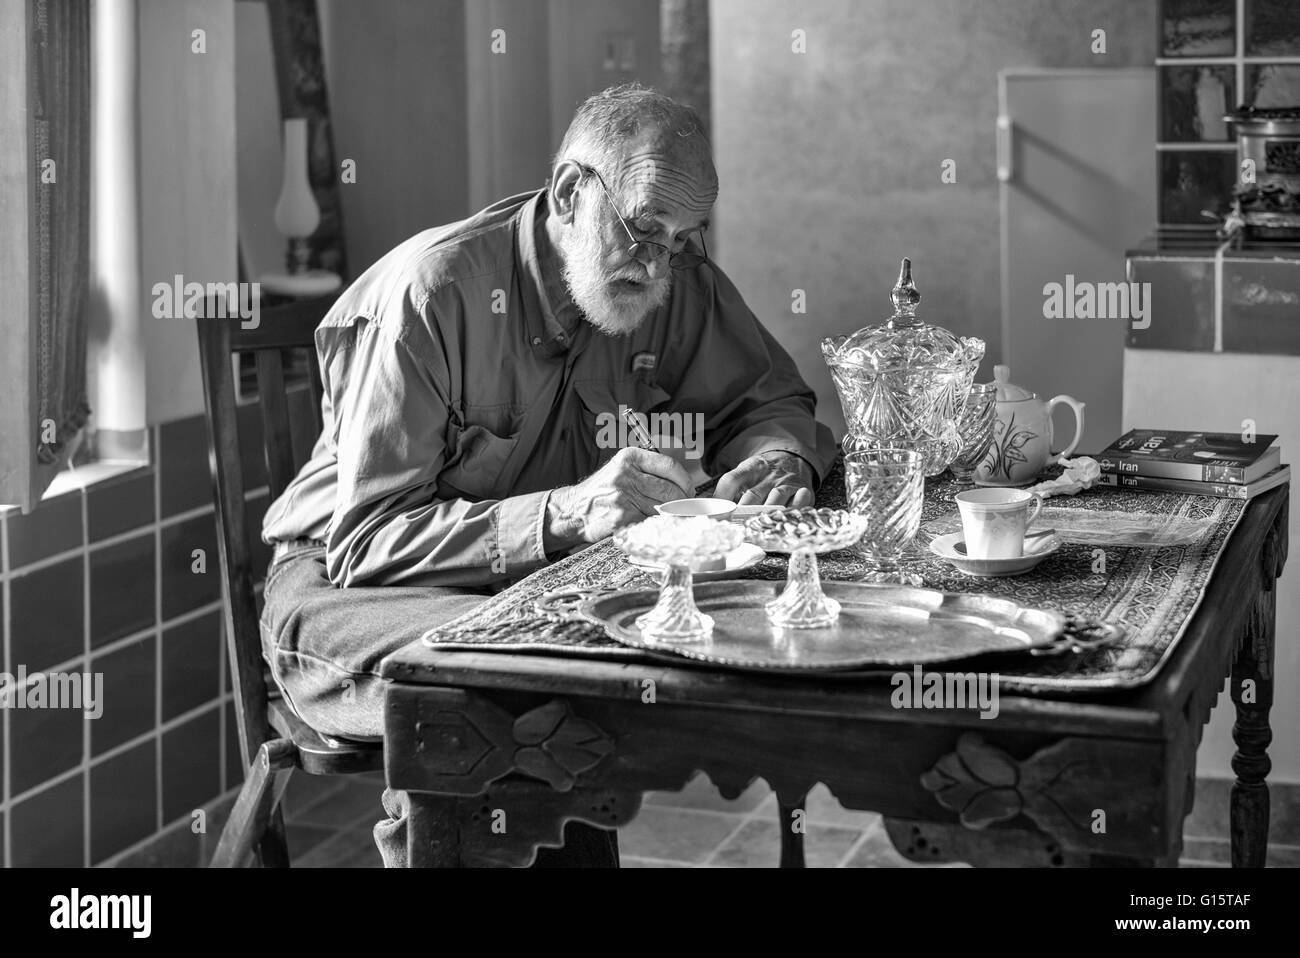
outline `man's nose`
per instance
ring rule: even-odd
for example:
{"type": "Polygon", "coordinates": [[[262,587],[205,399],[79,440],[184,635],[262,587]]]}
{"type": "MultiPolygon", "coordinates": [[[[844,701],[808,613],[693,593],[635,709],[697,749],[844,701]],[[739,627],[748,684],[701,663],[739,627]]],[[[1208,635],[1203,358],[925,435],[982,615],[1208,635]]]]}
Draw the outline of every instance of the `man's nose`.
{"type": "Polygon", "coordinates": [[[665,274],[669,267],[667,256],[647,256],[642,262],[650,280],[655,281],[665,274]]]}

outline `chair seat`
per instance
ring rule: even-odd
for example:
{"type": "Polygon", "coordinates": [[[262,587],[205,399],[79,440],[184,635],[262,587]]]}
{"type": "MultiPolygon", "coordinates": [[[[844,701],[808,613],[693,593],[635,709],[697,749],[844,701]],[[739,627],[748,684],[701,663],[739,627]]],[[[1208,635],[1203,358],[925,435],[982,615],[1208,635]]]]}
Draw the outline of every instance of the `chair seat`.
{"type": "Polygon", "coordinates": [[[277,697],[268,702],[268,720],[279,735],[293,742],[298,751],[300,768],[310,774],[356,774],[384,769],[383,742],[364,742],[324,737],[296,715],[283,700],[277,697]]]}

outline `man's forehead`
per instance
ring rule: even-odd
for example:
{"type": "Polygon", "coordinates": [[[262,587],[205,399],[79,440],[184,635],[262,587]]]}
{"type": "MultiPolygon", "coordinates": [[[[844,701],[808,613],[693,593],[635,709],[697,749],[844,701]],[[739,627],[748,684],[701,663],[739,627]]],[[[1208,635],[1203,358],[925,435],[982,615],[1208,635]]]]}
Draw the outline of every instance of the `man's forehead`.
{"type": "Polygon", "coordinates": [[[718,188],[713,166],[707,155],[703,159],[652,148],[630,151],[620,166],[615,189],[634,204],[634,214],[699,221],[706,219],[716,199],[718,188]]]}

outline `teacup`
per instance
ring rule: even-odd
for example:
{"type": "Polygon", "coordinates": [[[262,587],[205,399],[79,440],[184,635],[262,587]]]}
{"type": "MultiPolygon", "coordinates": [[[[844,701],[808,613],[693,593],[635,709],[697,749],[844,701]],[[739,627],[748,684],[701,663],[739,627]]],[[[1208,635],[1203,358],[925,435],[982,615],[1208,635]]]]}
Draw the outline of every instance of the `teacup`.
{"type": "Polygon", "coordinates": [[[654,507],[658,513],[665,515],[693,517],[694,516],[704,516],[722,521],[737,509],[737,504],[729,500],[705,497],[696,497],[673,500],[654,507]]]}
{"type": "Polygon", "coordinates": [[[973,558],[984,559],[1008,559],[1023,557],[1026,529],[1037,517],[1042,507],[1043,498],[1040,494],[1012,488],[981,488],[960,493],[955,496],[960,511],[967,554],[973,558]]]}
{"type": "MultiPolygon", "coordinates": [[[[728,500],[704,497],[673,500],[656,506],[656,511],[663,515],[694,517],[703,516],[720,521],[726,520],[737,508],[737,503],[728,500]]],[[[719,558],[701,563],[696,571],[703,572],[720,571],[726,568],[726,557],[719,558]]]]}

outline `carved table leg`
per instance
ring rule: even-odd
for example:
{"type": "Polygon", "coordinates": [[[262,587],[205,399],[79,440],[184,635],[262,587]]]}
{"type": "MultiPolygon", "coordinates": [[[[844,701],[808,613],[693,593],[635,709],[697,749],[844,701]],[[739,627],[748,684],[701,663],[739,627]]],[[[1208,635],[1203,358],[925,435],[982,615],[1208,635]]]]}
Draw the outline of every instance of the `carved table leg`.
{"type": "Polygon", "coordinates": [[[462,864],[460,826],[458,820],[457,798],[413,791],[409,796],[409,814],[407,826],[407,842],[408,868],[432,867],[458,867],[462,864]]]}
{"type": "Polygon", "coordinates": [[[804,845],[804,832],[806,828],[806,794],[793,805],[778,801],[779,829],[781,838],[780,847],[780,868],[805,868],[804,845]]]}
{"type": "Polygon", "coordinates": [[[1236,712],[1233,734],[1237,749],[1230,763],[1237,778],[1231,790],[1230,811],[1231,856],[1233,867],[1264,867],[1266,858],[1270,811],[1269,795],[1265,779],[1272,766],[1267,751],[1272,735],[1268,718],[1273,696],[1272,658],[1275,622],[1275,592],[1269,589],[1258,597],[1247,635],[1232,667],[1230,689],[1236,712]]]}

